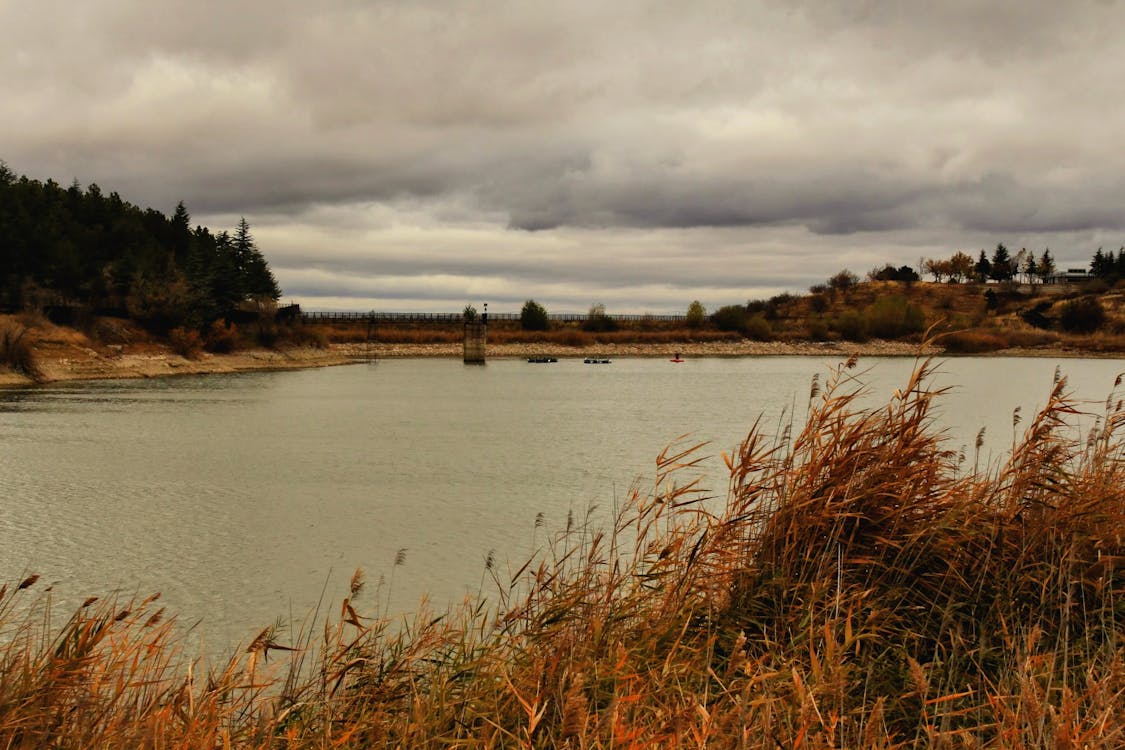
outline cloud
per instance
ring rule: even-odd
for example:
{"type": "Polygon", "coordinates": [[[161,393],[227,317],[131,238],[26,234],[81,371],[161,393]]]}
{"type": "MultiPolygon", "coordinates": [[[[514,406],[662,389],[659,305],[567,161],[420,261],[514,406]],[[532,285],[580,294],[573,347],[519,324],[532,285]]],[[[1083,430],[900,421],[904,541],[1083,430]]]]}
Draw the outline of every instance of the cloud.
{"type": "Polygon", "coordinates": [[[459,278],[462,290],[498,277],[512,285],[569,279],[571,301],[581,286],[604,280],[605,301],[632,299],[631,284],[664,284],[687,297],[790,286],[799,289],[854,260],[857,246],[876,248],[892,263],[914,262],[920,237],[934,254],[1021,237],[1052,245],[1095,237],[1119,244],[1125,195],[1125,104],[1118,95],[1125,50],[1115,41],[1125,10],[1114,2],[868,2],[702,0],[689,6],[669,0],[552,3],[449,0],[374,3],[367,0],[142,3],[137,0],[94,0],[82,3],[0,3],[7,52],[0,59],[1,155],[15,170],[36,177],[97,183],[137,203],[169,210],[182,199],[199,220],[245,215],[260,229],[266,256],[289,267],[365,272],[377,265],[417,279],[459,278]],[[663,248],[648,265],[611,251],[618,244],[663,248]],[[430,244],[461,253],[460,264],[425,251],[430,244]],[[755,272],[723,274],[734,256],[755,272]],[[777,237],[804,238],[777,255],[777,237]],[[414,242],[397,246],[406,225],[414,227],[414,242]]]}

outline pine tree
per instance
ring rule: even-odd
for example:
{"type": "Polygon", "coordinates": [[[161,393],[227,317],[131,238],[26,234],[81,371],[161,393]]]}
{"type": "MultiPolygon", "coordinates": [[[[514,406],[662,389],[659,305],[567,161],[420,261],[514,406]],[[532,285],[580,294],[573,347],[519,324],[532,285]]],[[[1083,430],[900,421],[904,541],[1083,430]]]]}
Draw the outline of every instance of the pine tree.
{"type": "Polygon", "coordinates": [[[1025,257],[1022,271],[1029,283],[1034,283],[1038,276],[1038,266],[1033,252],[1028,252],[1025,257]]]}
{"type": "Polygon", "coordinates": [[[999,281],[1003,281],[1011,279],[1013,274],[1011,264],[1011,259],[1007,248],[1000,242],[994,252],[991,261],[991,265],[990,278],[999,281]]]}
{"type": "Polygon", "coordinates": [[[1055,275],[1056,269],[1055,263],[1050,253],[1049,248],[1046,248],[1039,262],[1039,275],[1045,284],[1055,275]]]}
{"type": "Polygon", "coordinates": [[[266,298],[276,301],[281,295],[281,291],[263,255],[257,247],[251,234],[249,225],[245,217],[241,217],[233,239],[234,253],[239,274],[243,299],[266,298]]]}
{"type": "Polygon", "coordinates": [[[991,271],[991,264],[986,255],[983,249],[980,252],[979,258],[974,267],[974,270],[978,281],[983,282],[989,278],[991,271]]]}

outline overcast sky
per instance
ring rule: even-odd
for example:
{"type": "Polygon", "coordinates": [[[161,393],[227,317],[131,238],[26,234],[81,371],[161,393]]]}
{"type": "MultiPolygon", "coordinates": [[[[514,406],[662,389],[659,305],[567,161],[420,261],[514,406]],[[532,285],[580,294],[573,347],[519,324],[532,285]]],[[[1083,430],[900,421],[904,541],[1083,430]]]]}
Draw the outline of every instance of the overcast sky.
{"type": "Polygon", "coordinates": [[[1050,249],[1062,265],[1085,265],[1096,248],[1125,245],[1125,7],[1111,0],[676,1],[264,0],[0,0],[0,157],[17,173],[115,190],[131,202],[169,212],[182,199],[197,223],[223,230],[244,214],[289,299],[313,309],[459,310],[469,302],[511,312],[532,297],[554,312],[581,312],[600,302],[611,312],[674,312],[698,298],[709,308],[806,288],[846,266],[862,275],[873,267],[996,247],[1050,249]]]}

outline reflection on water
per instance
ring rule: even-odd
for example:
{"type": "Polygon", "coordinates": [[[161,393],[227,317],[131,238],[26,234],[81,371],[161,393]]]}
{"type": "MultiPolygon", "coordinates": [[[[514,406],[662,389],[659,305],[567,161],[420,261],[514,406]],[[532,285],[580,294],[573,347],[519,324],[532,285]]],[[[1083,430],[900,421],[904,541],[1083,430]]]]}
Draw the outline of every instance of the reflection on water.
{"type": "MultiPolygon", "coordinates": [[[[391,611],[413,610],[424,591],[438,604],[476,593],[488,551],[518,567],[545,534],[534,525],[540,513],[548,530],[564,528],[569,513],[580,519],[592,505],[594,521],[603,522],[634,481],[650,482],[656,455],[679,434],[708,442],[707,483],[720,494],[727,485],[717,453],[733,449],[759,413],[771,425],[805,415],[812,374],[825,375],[832,359],[782,358],[700,359],[673,366],[661,360],[617,360],[611,367],[588,367],[573,359],[546,366],[503,360],[472,368],[450,360],[396,360],[323,370],[87,383],[0,392],[0,579],[12,580],[25,571],[41,572],[64,603],[113,590],[144,595],[158,589],[183,622],[203,621],[198,631],[216,648],[225,649],[280,616],[300,622],[328,587],[328,598],[338,600],[354,567],[366,568],[371,598],[403,548],[406,562],[394,570],[391,611]]],[[[1058,362],[1047,359],[965,359],[945,361],[936,384],[957,386],[939,405],[938,421],[948,428],[952,446],[971,445],[979,428],[986,427],[986,455],[998,455],[1012,444],[1012,409],[1021,405],[1025,416],[1044,403],[1058,362]]],[[[1104,360],[1064,360],[1061,364],[1077,394],[1103,401],[1123,363],[1104,360]]],[[[861,379],[871,387],[873,404],[905,381],[912,360],[869,360],[861,379]]]]}

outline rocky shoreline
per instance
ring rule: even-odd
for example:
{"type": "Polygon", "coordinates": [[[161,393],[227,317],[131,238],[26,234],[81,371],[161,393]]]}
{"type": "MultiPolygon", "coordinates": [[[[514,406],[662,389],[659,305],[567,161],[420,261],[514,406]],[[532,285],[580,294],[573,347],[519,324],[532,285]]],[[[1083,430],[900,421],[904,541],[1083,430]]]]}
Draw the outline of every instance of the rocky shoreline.
{"type": "MultiPolygon", "coordinates": [[[[22,387],[55,382],[298,369],[331,366],[371,360],[419,357],[459,358],[463,352],[460,343],[426,344],[333,344],[325,348],[291,347],[240,350],[225,354],[203,353],[193,358],[185,358],[162,346],[149,345],[138,351],[108,348],[96,349],[86,346],[47,346],[35,352],[39,375],[36,379],[20,373],[0,371],[0,387],[22,387]]],[[[543,356],[564,358],[605,357],[673,357],[677,352],[684,357],[798,356],[847,357],[853,354],[870,357],[910,357],[942,354],[940,347],[901,342],[874,340],[860,344],[848,342],[781,342],[725,341],[667,344],[604,344],[585,347],[571,347],[548,343],[497,344],[487,346],[487,356],[493,359],[520,359],[543,356]]],[[[1108,355],[1053,347],[1049,349],[1007,349],[988,356],[1095,357],[1108,355]]]]}
{"type": "MultiPolygon", "coordinates": [[[[837,356],[846,357],[856,353],[862,356],[916,356],[919,352],[919,344],[875,340],[860,344],[848,342],[764,342],[745,340],[654,344],[646,343],[594,344],[583,348],[549,343],[488,344],[487,357],[495,359],[524,358],[542,356],[565,358],[583,358],[588,356],[611,357],[671,357],[678,353],[686,357],[793,356],[837,356]]],[[[353,357],[460,357],[462,353],[461,343],[446,344],[376,344],[366,348],[363,344],[339,346],[353,357]]],[[[938,347],[927,347],[922,354],[931,354],[941,352],[938,347]]]]}

